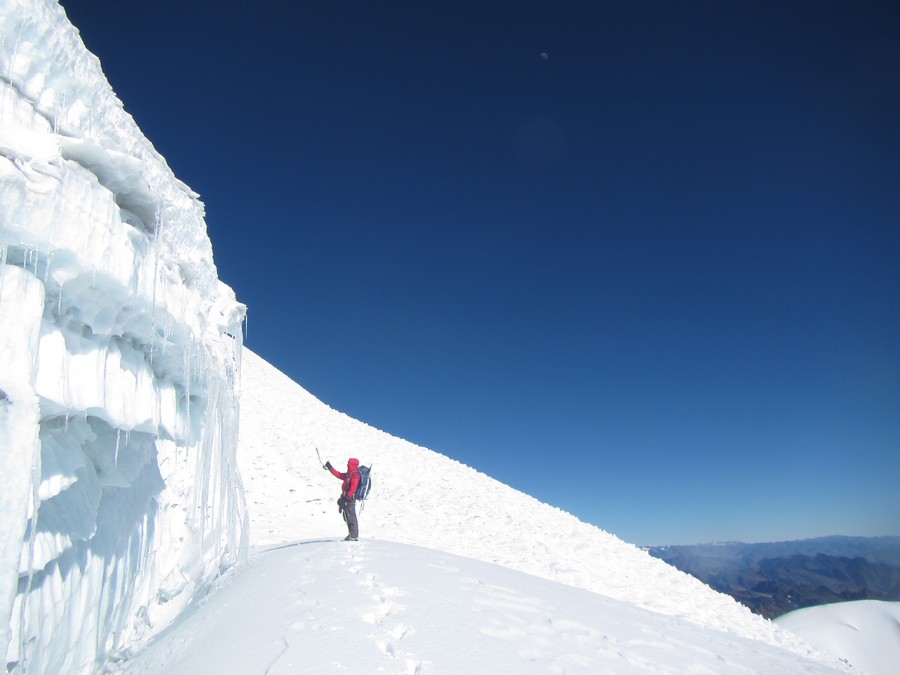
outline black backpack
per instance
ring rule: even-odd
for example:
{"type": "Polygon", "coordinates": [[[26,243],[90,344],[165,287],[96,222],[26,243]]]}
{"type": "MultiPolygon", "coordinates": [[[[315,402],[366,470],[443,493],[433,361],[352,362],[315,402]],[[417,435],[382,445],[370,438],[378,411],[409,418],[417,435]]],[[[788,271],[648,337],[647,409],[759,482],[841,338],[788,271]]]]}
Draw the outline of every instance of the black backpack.
{"type": "Polygon", "coordinates": [[[357,472],[359,475],[359,482],[354,497],[357,500],[365,500],[368,496],[372,486],[371,471],[371,467],[363,466],[359,466],[357,472]]]}

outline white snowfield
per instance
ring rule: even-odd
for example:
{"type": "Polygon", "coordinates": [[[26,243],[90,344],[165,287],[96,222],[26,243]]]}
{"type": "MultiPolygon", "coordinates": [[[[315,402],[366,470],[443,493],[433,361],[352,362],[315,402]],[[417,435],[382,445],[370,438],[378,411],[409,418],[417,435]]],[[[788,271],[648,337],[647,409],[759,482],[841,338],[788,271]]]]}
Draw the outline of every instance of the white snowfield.
{"type": "Polygon", "coordinates": [[[235,462],[238,412],[236,392],[244,308],[218,280],[200,201],[174,175],[117,100],[101,70],[58,4],[45,0],[0,0],[0,477],[0,653],[13,673],[90,673],[109,656],[152,634],[246,552],[246,514],[235,462]]]}
{"type": "Polygon", "coordinates": [[[50,0],[0,0],[0,476],[0,648],[9,674],[74,674],[116,671],[173,673],[476,672],[830,673],[847,669],[727,598],[617,538],[436,453],[400,440],[333,411],[252,353],[241,368],[242,307],[217,277],[199,198],[178,180],[124,110],[61,8],[50,0]],[[339,467],[351,454],[372,465],[377,484],[361,518],[362,542],[348,543],[334,502],[340,485],[318,462],[315,447],[339,467]],[[255,554],[245,562],[251,532],[255,554]]]}
{"type": "MultiPolygon", "coordinates": [[[[251,517],[252,569],[270,576],[279,564],[291,566],[290,578],[309,581],[285,585],[284,592],[296,586],[298,606],[313,596],[321,620],[347,601],[345,632],[410,667],[410,672],[478,672],[488,663],[499,672],[831,672],[845,667],[727,597],[617,538],[444,456],[372,428],[328,407],[252,352],[244,350],[239,461],[251,517]],[[325,543],[347,534],[335,503],[341,484],[320,466],[315,449],[341,469],[350,455],[373,467],[374,488],[360,516],[361,543],[325,543]],[[367,617],[387,602],[399,616],[379,624],[387,633],[372,633],[367,617]],[[372,587],[376,583],[394,589],[382,598],[372,587]],[[389,636],[403,634],[402,650],[389,636]],[[496,661],[478,661],[495,649],[496,661]],[[482,665],[468,669],[470,655],[482,665]],[[497,564],[504,569],[491,568],[473,561],[497,564]],[[388,541],[422,548],[391,546],[388,541]],[[315,574],[305,567],[316,560],[315,574]]],[[[285,655],[273,660],[285,673],[300,653],[331,658],[352,669],[355,661],[315,632],[293,631],[292,620],[309,626],[309,606],[272,632],[284,635],[285,655]]],[[[374,660],[390,672],[404,672],[396,662],[374,660]]],[[[199,648],[214,636],[206,633],[192,643],[199,648]]],[[[244,573],[235,583],[255,585],[244,573]]],[[[255,616],[251,603],[239,610],[255,616]]]]}
{"type": "Polygon", "coordinates": [[[612,674],[625,673],[801,675],[842,672],[792,652],[729,632],[644,610],[634,605],[485,562],[438,551],[375,540],[348,542],[314,540],[290,544],[252,556],[248,567],[208,598],[200,608],[140,655],[122,666],[127,674],[185,675],[201,673],[280,674],[361,673],[540,674],[555,673],[612,674]]]}
{"type": "Polygon", "coordinates": [[[351,455],[373,468],[374,492],[360,516],[361,536],[416,545],[474,558],[599,593],[642,607],[716,627],[726,626],[749,637],[779,643],[781,632],[740,604],[618,538],[444,456],[385,433],[331,409],[251,351],[245,349],[241,391],[242,409],[238,462],[243,477],[251,521],[251,546],[264,546],[341,534],[343,523],[335,509],[341,484],[318,464],[316,449],[342,471],[351,455]]]}
{"type": "Polygon", "coordinates": [[[887,602],[871,600],[861,600],[806,608],[795,611],[777,618],[776,623],[800,636],[810,644],[830,653],[839,655],[860,671],[872,675],[895,675],[900,669],[900,602],[887,602]]]}

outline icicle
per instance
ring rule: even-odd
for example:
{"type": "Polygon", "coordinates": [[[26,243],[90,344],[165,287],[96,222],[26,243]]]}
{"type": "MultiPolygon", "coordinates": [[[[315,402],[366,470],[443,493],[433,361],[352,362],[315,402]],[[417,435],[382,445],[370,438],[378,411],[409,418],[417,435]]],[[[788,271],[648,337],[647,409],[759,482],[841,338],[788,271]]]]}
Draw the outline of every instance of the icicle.
{"type": "Polygon", "coordinates": [[[116,440],[114,460],[114,466],[118,467],[118,461],[120,445],[121,430],[118,427],[116,430],[116,440]]]}
{"type": "Polygon", "coordinates": [[[110,340],[105,340],[103,344],[103,362],[102,385],[104,392],[109,391],[110,386],[108,377],[109,353],[110,340]]]}
{"type": "MultiPolygon", "coordinates": [[[[0,268],[4,267],[7,263],[7,249],[6,245],[0,244],[0,268]]],[[[2,296],[4,281],[7,275],[3,274],[0,274],[0,296],[2,296]]]]}
{"type": "MultiPolygon", "coordinates": [[[[15,68],[15,63],[17,59],[23,24],[19,22],[16,29],[15,40],[11,53],[8,66],[6,81],[10,85],[6,88],[9,93],[9,97],[14,103],[17,89],[13,86],[14,82],[13,76],[15,68]]],[[[6,106],[7,96],[4,95],[2,104],[3,108],[0,112],[0,117],[5,127],[6,119],[6,106]]]]}
{"type": "Polygon", "coordinates": [[[172,336],[174,329],[174,325],[175,321],[173,316],[169,314],[164,331],[163,339],[163,343],[162,347],[163,355],[165,355],[168,346],[172,341],[172,336]]]}
{"type": "MultiPolygon", "coordinates": [[[[154,263],[152,284],[153,282],[153,287],[151,303],[151,330],[154,336],[156,332],[156,315],[157,289],[159,277],[159,258],[160,240],[162,225],[161,207],[158,201],[155,206],[153,247],[154,263]]],[[[155,339],[149,345],[150,350],[149,361],[152,369],[153,362],[155,339]]]]}
{"type": "MultiPolygon", "coordinates": [[[[66,420],[68,423],[70,397],[69,396],[69,364],[68,359],[69,355],[66,351],[63,356],[62,381],[62,398],[66,405],[66,413],[67,417],[66,420]]],[[[38,358],[36,354],[35,359],[38,358]]]]}
{"type": "Polygon", "coordinates": [[[53,131],[54,134],[58,134],[60,125],[60,115],[64,115],[67,101],[66,93],[61,93],[58,104],[55,108],[53,131]]]}
{"type": "Polygon", "coordinates": [[[59,292],[57,303],[57,317],[62,317],[62,309],[61,311],[62,301],[63,289],[64,281],[60,283],[59,292]]]}
{"type": "Polygon", "coordinates": [[[53,256],[53,252],[50,252],[47,257],[43,277],[43,283],[45,287],[48,285],[49,278],[51,269],[53,256]]]}
{"type": "Polygon", "coordinates": [[[185,353],[185,368],[186,414],[187,431],[186,438],[186,445],[188,445],[192,437],[192,424],[190,407],[191,395],[191,383],[192,375],[191,370],[192,360],[190,351],[192,342],[189,340],[185,353]]]}
{"type": "Polygon", "coordinates": [[[29,525],[28,554],[28,571],[27,580],[22,595],[19,620],[20,632],[20,640],[19,651],[21,656],[22,672],[27,672],[27,650],[28,642],[27,631],[23,630],[26,625],[26,609],[33,586],[36,538],[41,500],[39,495],[40,479],[40,452],[34,452],[32,462],[32,474],[31,478],[32,484],[32,512],[29,525]]]}

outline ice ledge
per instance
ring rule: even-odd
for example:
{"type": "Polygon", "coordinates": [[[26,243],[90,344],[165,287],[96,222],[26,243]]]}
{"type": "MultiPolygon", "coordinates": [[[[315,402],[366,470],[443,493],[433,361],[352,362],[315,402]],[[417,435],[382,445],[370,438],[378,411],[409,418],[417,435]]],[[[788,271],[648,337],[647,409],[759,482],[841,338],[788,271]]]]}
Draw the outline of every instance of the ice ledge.
{"type": "Polygon", "coordinates": [[[199,199],[171,171],[123,108],[59,5],[47,0],[0,0],[0,325],[0,468],[9,485],[0,495],[0,653],[5,654],[8,673],[89,673],[152,636],[222,572],[241,560],[247,549],[246,509],[236,463],[241,330],[245,309],[218,279],[199,199]]]}

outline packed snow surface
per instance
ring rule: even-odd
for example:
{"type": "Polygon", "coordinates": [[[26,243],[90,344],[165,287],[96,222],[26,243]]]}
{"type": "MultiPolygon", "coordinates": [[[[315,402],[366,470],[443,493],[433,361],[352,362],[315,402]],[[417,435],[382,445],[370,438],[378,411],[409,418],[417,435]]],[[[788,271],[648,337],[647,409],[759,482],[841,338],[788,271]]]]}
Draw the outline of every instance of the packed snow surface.
{"type": "Polygon", "coordinates": [[[808,643],[847,661],[860,671],[872,675],[895,675],[900,669],[900,602],[887,602],[872,600],[861,600],[800,609],[777,618],[776,623],[800,636],[808,643]]]}
{"type": "Polygon", "coordinates": [[[258,552],[232,582],[211,595],[200,608],[144,653],[124,666],[126,674],[189,675],[204,673],[278,674],[347,672],[362,673],[494,673],[498,674],[597,673],[814,674],[842,672],[788,651],[722,630],[698,626],[693,622],[652,612],[608,597],[471,558],[377,539],[355,543],[312,539],[258,552]]]}
{"type": "MultiPolygon", "coordinates": [[[[389,672],[454,672],[469,671],[468,654],[457,654],[462,643],[480,666],[539,673],[552,666],[560,672],[692,672],[676,667],[683,651],[699,672],[830,672],[841,667],[732,600],[619,539],[444,456],[372,428],[328,407],[258,356],[245,349],[241,390],[242,412],[238,459],[249,505],[253,554],[250,568],[240,573],[233,584],[260,601],[269,592],[291,594],[282,620],[246,647],[255,652],[271,639],[289,656],[267,651],[281,672],[290,672],[300,654],[332,664],[331,669],[358,668],[370,652],[340,656],[339,643],[367,645],[387,660],[376,661],[389,672]],[[341,468],[351,456],[372,467],[374,488],[360,515],[361,541],[356,545],[338,540],[347,532],[334,504],[341,486],[319,463],[319,454],[341,468]],[[255,586],[276,575],[289,581],[262,592],[255,586]],[[742,651],[747,640],[767,660],[759,661],[742,651]],[[493,648],[503,656],[486,659],[493,648]],[[640,640],[642,630],[657,637],[640,640]],[[330,646],[331,627],[338,635],[330,646]],[[386,633],[374,632],[375,621],[386,633]],[[378,615],[389,610],[393,620],[378,615]]],[[[195,645],[216,644],[214,634],[196,634],[210,612],[221,613],[220,603],[236,606],[234,595],[213,594],[193,625],[180,627],[177,638],[195,645]]],[[[160,669],[168,657],[196,659],[169,643],[152,654],[160,669]]],[[[241,623],[255,624],[253,607],[240,607],[241,623]]],[[[158,672],[140,660],[133,667],[158,672]]]]}

